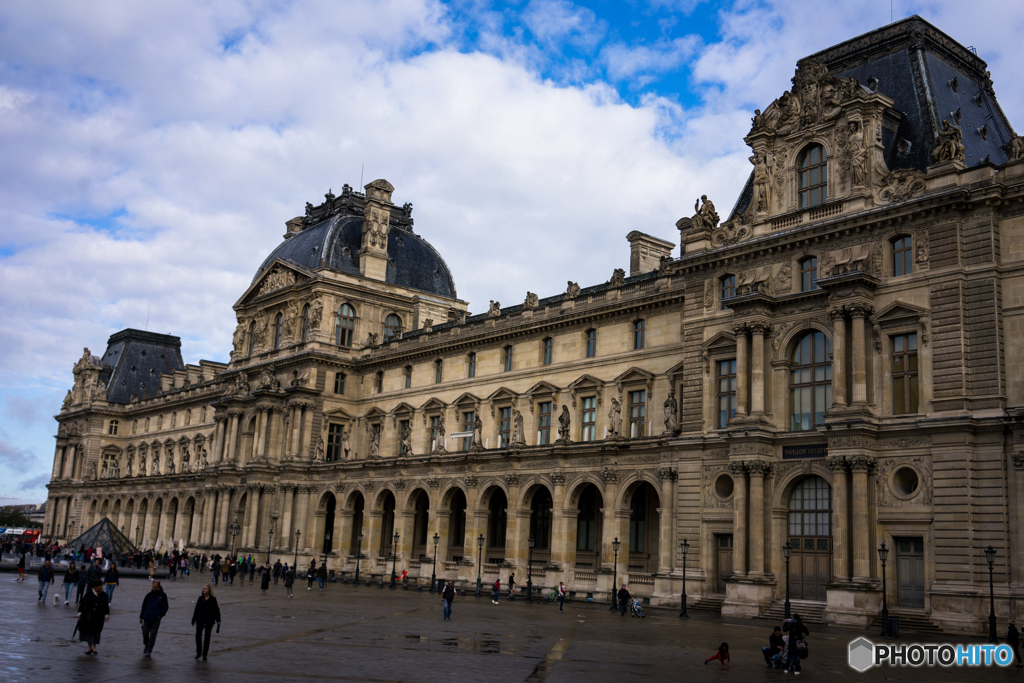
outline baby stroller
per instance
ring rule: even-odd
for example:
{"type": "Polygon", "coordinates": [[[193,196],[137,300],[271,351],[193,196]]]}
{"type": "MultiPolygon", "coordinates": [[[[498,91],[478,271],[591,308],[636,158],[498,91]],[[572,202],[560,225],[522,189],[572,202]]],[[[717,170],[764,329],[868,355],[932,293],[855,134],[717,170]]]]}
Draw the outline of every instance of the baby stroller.
{"type": "Polygon", "coordinates": [[[645,615],[643,611],[641,601],[635,598],[631,602],[630,609],[631,613],[631,617],[645,618],[645,615]]]}

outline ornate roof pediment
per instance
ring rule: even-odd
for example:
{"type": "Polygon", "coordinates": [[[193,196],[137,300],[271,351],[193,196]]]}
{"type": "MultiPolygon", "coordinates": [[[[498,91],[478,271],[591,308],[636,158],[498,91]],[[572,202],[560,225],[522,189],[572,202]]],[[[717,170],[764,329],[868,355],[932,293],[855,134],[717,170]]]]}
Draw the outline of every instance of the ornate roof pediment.
{"type": "Polygon", "coordinates": [[[236,306],[288,287],[298,284],[302,284],[315,277],[313,273],[302,267],[276,257],[272,263],[250,286],[238,301],[236,306]]]}

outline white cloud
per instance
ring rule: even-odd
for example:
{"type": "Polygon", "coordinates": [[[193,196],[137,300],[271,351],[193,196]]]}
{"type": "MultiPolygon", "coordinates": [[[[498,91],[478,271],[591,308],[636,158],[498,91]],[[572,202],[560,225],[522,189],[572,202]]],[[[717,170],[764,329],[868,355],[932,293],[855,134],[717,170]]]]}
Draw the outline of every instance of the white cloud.
{"type": "Polygon", "coordinates": [[[702,43],[699,37],[692,35],[672,40],[662,40],[650,45],[641,45],[629,46],[622,43],[611,44],[602,49],[601,58],[607,65],[608,76],[615,81],[639,77],[641,85],[657,74],[676,69],[689,60],[702,43]]]}
{"type": "Polygon", "coordinates": [[[587,49],[594,48],[607,29],[605,22],[598,19],[593,11],[587,8],[578,6],[567,0],[530,0],[522,16],[523,22],[541,43],[556,45],[567,42],[577,47],[587,49]]]}

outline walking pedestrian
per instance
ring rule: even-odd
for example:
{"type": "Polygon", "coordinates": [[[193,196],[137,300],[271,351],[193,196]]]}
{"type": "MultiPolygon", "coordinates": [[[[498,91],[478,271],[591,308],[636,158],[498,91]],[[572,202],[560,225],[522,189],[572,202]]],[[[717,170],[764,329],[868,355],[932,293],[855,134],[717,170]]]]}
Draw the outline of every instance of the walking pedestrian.
{"type": "Polygon", "coordinates": [[[88,644],[86,655],[97,655],[96,647],[99,643],[104,624],[108,621],[110,612],[107,597],[103,592],[103,581],[97,580],[90,583],[90,589],[83,597],[79,604],[78,615],[78,624],[79,640],[88,644]]]}
{"type": "Polygon", "coordinates": [[[723,641],[720,645],[716,653],[705,660],[704,664],[706,665],[711,661],[717,660],[720,662],[720,666],[724,664],[727,660],[731,661],[729,653],[729,647],[727,643],[723,641]]]}
{"type": "Polygon", "coordinates": [[[564,583],[560,581],[559,586],[557,592],[557,598],[559,602],[559,612],[563,613],[564,603],[567,595],[567,591],[564,583]]]}
{"type": "Polygon", "coordinates": [[[215,557],[211,565],[212,581],[213,585],[217,585],[220,574],[221,566],[218,560],[215,557]]]}
{"type": "Polygon", "coordinates": [[[508,581],[508,598],[510,601],[514,600],[515,582],[515,573],[510,573],[508,581]]]}
{"type": "Polygon", "coordinates": [[[65,594],[65,605],[69,605],[71,592],[72,588],[76,588],[79,580],[79,572],[76,566],[75,562],[71,561],[69,565],[68,569],[65,573],[63,580],[63,586],[65,594]]]}
{"type": "Polygon", "coordinates": [[[274,585],[277,585],[282,572],[282,565],[279,559],[273,564],[273,579],[274,585]]]}
{"type": "Polygon", "coordinates": [[[49,587],[55,582],[55,569],[52,565],[50,560],[47,559],[38,574],[39,590],[39,594],[38,603],[45,604],[49,587]]]}
{"type": "Polygon", "coordinates": [[[451,618],[452,604],[456,596],[456,592],[452,581],[449,581],[442,592],[442,598],[443,614],[444,620],[450,620],[451,618]]]}
{"type": "Polygon", "coordinates": [[[319,586],[319,590],[324,590],[328,574],[326,566],[324,562],[322,561],[320,566],[317,571],[317,582],[319,586]]]}
{"type": "Polygon", "coordinates": [[[1013,621],[1009,622],[1006,640],[1008,645],[1013,649],[1017,662],[1016,667],[1019,668],[1024,667],[1024,663],[1022,663],[1021,657],[1019,649],[1020,643],[1020,634],[1013,621]]]}
{"type": "Polygon", "coordinates": [[[18,576],[16,581],[24,582],[25,576],[25,572],[27,560],[26,553],[22,552],[19,555],[18,565],[17,566],[18,572],[18,576]]]}
{"type": "Polygon", "coordinates": [[[311,564],[306,573],[306,577],[308,582],[307,590],[311,590],[315,577],[316,569],[314,560],[311,564]]]}
{"type": "Polygon", "coordinates": [[[781,628],[776,625],[769,639],[769,646],[761,648],[767,667],[775,668],[781,660],[786,644],[783,638],[781,628]]]}
{"type": "Polygon", "coordinates": [[[251,555],[247,560],[249,575],[250,584],[251,582],[253,584],[256,570],[256,564],[255,560],[251,555]]]}
{"type": "Polygon", "coordinates": [[[148,567],[149,573],[149,580],[151,581],[155,580],[155,575],[157,566],[155,558],[151,556],[149,559],[148,567]]]}
{"type": "Polygon", "coordinates": [[[623,584],[617,595],[618,601],[619,602],[620,616],[624,616],[626,610],[631,598],[630,594],[626,588],[625,584],[623,584]]]}
{"type": "Polygon", "coordinates": [[[248,569],[246,561],[243,559],[239,559],[238,564],[238,574],[240,581],[240,586],[244,586],[246,576],[248,569]]]}
{"type": "Polygon", "coordinates": [[[220,579],[222,585],[226,585],[229,579],[230,565],[232,564],[230,558],[227,558],[221,565],[221,575],[220,579]]]}
{"type": "Polygon", "coordinates": [[[261,570],[261,590],[264,594],[269,588],[272,570],[269,564],[265,564],[261,570]]]}
{"type": "Polygon", "coordinates": [[[295,578],[295,573],[294,568],[285,571],[284,586],[288,597],[291,598],[293,597],[293,586],[295,578]]]}
{"type": "Polygon", "coordinates": [[[155,643],[162,618],[168,611],[168,600],[159,581],[153,581],[151,591],[144,597],[139,616],[144,646],[143,656],[150,657],[155,643]]]}
{"type": "Polygon", "coordinates": [[[492,604],[499,605],[498,599],[500,590],[500,578],[496,579],[492,587],[492,604]]]}
{"type": "Polygon", "coordinates": [[[238,571],[237,565],[235,561],[228,562],[228,571],[229,581],[232,586],[235,577],[238,571]]]}
{"type": "Polygon", "coordinates": [[[216,624],[218,632],[221,624],[221,615],[217,601],[213,595],[211,587],[208,583],[203,587],[201,595],[196,602],[191,624],[196,627],[196,654],[195,659],[202,657],[203,661],[207,660],[211,634],[214,624],[216,624]]]}
{"type": "Polygon", "coordinates": [[[119,575],[116,563],[110,562],[109,567],[105,575],[105,588],[108,599],[108,603],[112,603],[112,597],[115,589],[119,584],[119,575]]]}
{"type": "Polygon", "coordinates": [[[799,614],[794,614],[793,619],[785,621],[783,626],[783,630],[788,632],[789,636],[786,663],[787,671],[791,671],[796,675],[800,675],[800,668],[801,650],[806,651],[806,643],[804,639],[810,632],[803,623],[799,614]]]}
{"type": "Polygon", "coordinates": [[[89,582],[88,571],[84,567],[77,572],[77,581],[76,604],[78,604],[86,592],[89,582]]]}

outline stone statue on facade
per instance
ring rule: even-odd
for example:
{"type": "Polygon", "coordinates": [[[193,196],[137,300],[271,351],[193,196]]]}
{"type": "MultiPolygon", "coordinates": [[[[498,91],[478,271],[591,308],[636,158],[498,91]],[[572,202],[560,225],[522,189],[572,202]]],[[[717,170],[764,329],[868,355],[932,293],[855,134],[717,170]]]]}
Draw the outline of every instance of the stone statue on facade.
{"type": "Polygon", "coordinates": [[[532,292],[528,291],[525,298],[523,306],[524,309],[534,309],[538,307],[539,302],[539,298],[537,294],[532,292]]]}
{"type": "Polygon", "coordinates": [[[351,429],[345,430],[343,426],[342,435],[341,445],[342,453],[345,460],[349,459],[350,451],[350,441],[351,429]]]}
{"type": "Polygon", "coordinates": [[[242,353],[244,348],[245,334],[245,320],[240,319],[233,334],[232,342],[234,351],[237,353],[242,353]]]}
{"type": "Polygon", "coordinates": [[[473,424],[471,446],[471,451],[478,452],[484,450],[483,446],[482,431],[482,422],[480,419],[476,419],[473,424]]]}
{"type": "Polygon", "coordinates": [[[1009,160],[1015,160],[1024,158],[1024,136],[1017,135],[1007,143],[1006,148],[1008,154],[1009,160]]]}
{"type": "Polygon", "coordinates": [[[581,294],[581,290],[580,286],[576,283],[572,281],[568,281],[567,289],[565,295],[565,299],[573,299],[577,298],[581,294]]]}
{"type": "Polygon", "coordinates": [[[557,442],[567,444],[571,442],[570,436],[571,416],[568,407],[563,404],[561,413],[558,418],[558,425],[559,423],[558,433],[559,437],[557,442]]]}
{"type": "Polygon", "coordinates": [[[152,462],[151,475],[156,476],[160,474],[159,467],[158,456],[154,455],[152,462]]]}
{"type": "Polygon", "coordinates": [[[369,453],[370,457],[379,457],[379,452],[380,432],[367,423],[366,424],[366,428],[369,434],[369,453]]]}
{"type": "Polygon", "coordinates": [[[500,303],[491,299],[487,313],[485,315],[486,318],[493,318],[501,316],[500,303]]]}
{"type": "Polygon", "coordinates": [[[664,419],[666,431],[676,435],[680,430],[678,420],[678,405],[674,394],[674,390],[670,389],[667,397],[663,405],[664,411],[664,419]]]}
{"type": "Polygon", "coordinates": [[[146,457],[143,453],[140,457],[140,461],[138,473],[138,476],[142,477],[146,476],[147,472],[146,461],[146,457]]]}
{"type": "Polygon", "coordinates": [[[446,453],[445,442],[446,431],[444,414],[439,416],[437,425],[434,427],[435,431],[434,441],[431,452],[434,453],[446,453]]]}
{"type": "Polygon", "coordinates": [[[754,189],[756,212],[761,213],[769,211],[769,203],[771,176],[771,167],[764,153],[758,153],[749,158],[754,165],[754,189]]]}
{"type": "Polygon", "coordinates": [[[116,459],[111,462],[111,468],[108,474],[109,478],[116,479],[120,478],[120,468],[119,461],[120,460],[116,459]]]}
{"type": "Polygon", "coordinates": [[[97,468],[96,463],[91,463],[88,470],[88,474],[87,479],[90,480],[97,480],[98,477],[97,472],[97,468]]]}
{"type": "Polygon", "coordinates": [[[379,334],[371,332],[369,332],[365,343],[363,347],[365,349],[376,349],[379,345],[379,334]]]}
{"type": "Polygon", "coordinates": [[[512,410],[513,426],[511,441],[511,446],[525,446],[524,423],[523,416],[517,409],[513,408],[512,410]]]}
{"type": "Polygon", "coordinates": [[[133,457],[128,457],[126,461],[126,471],[125,476],[129,478],[133,476],[132,471],[133,457]]]}
{"type": "Polygon", "coordinates": [[[184,445],[181,450],[181,473],[187,473],[191,471],[191,458],[189,449],[187,445],[184,445]]]}
{"type": "Polygon", "coordinates": [[[324,305],[323,299],[319,298],[309,303],[309,328],[312,330],[319,330],[321,325],[324,305]]]}
{"type": "Polygon", "coordinates": [[[850,168],[853,187],[863,187],[866,181],[867,161],[868,152],[864,144],[863,126],[857,121],[848,121],[848,146],[850,158],[850,168]]]}
{"type": "Polygon", "coordinates": [[[72,401],[72,391],[68,390],[62,404],[62,411],[66,410],[71,407],[72,401]]]}
{"type": "Polygon", "coordinates": [[[624,269],[617,268],[613,270],[613,274],[609,282],[610,288],[617,288],[622,287],[624,283],[625,275],[624,269]]]}
{"type": "Polygon", "coordinates": [[[412,454],[412,447],[411,442],[412,430],[408,423],[407,423],[402,426],[400,438],[400,443],[399,456],[407,456],[412,454]]]}
{"type": "Polygon", "coordinates": [[[323,462],[325,458],[325,444],[322,436],[320,436],[314,451],[313,462],[323,462]]]}
{"type": "Polygon", "coordinates": [[[175,465],[173,457],[168,457],[167,466],[167,474],[175,474],[175,465]]]}
{"type": "Polygon", "coordinates": [[[963,137],[961,129],[950,124],[949,120],[942,120],[942,130],[937,134],[936,145],[931,154],[932,160],[936,164],[949,161],[964,162],[964,152],[963,137]]]}
{"type": "Polygon", "coordinates": [[[621,437],[621,405],[617,399],[613,397],[610,401],[611,404],[608,415],[609,424],[608,425],[608,439],[615,439],[621,437]]]}
{"type": "Polygon", "coordinates": [[[691,220],[691,224],[694,230],[712,230],[718,227],[720,218],[716,211],[713,203],[708,199],[706,195],[702,195],[700,199],[695,202],[695,214],[691,220]]]}

